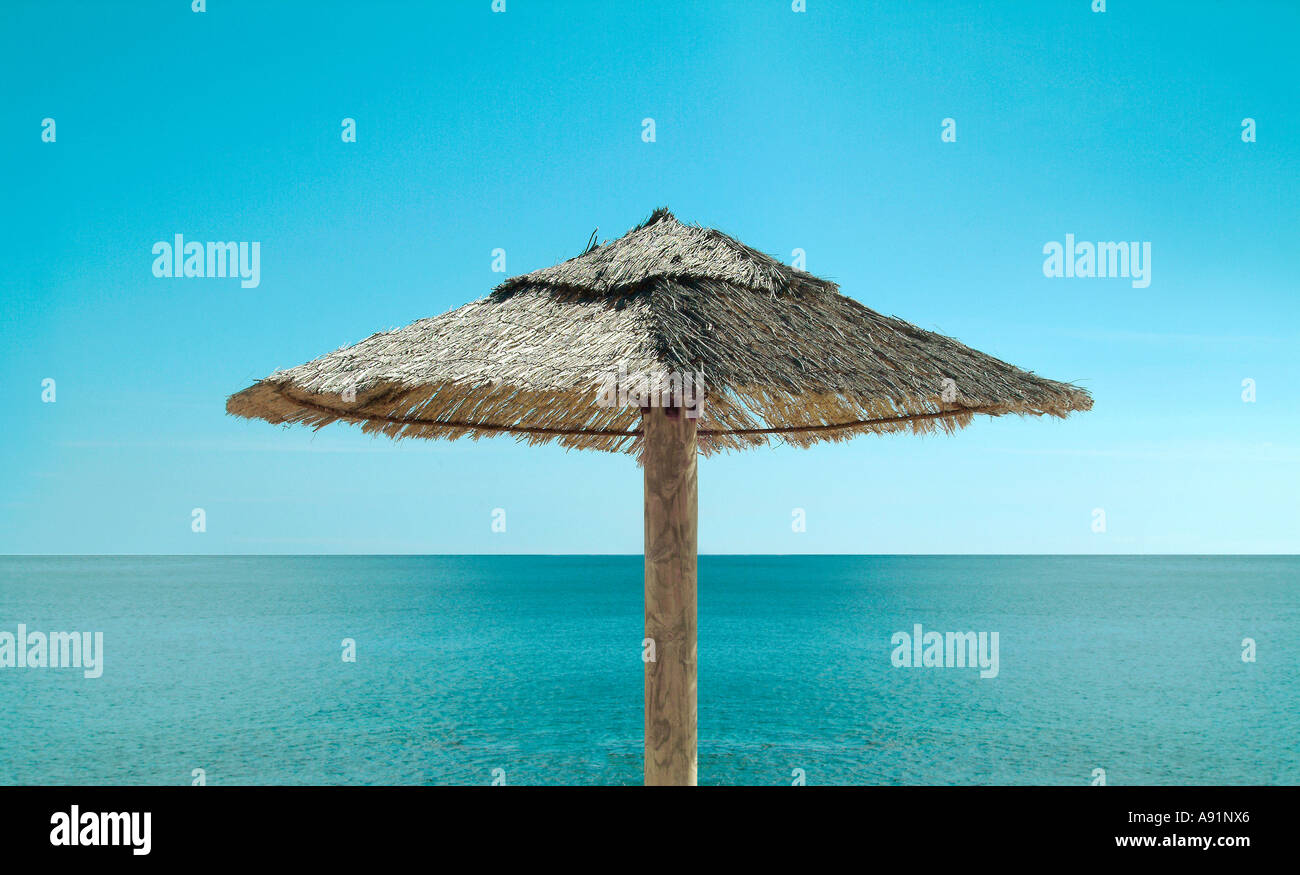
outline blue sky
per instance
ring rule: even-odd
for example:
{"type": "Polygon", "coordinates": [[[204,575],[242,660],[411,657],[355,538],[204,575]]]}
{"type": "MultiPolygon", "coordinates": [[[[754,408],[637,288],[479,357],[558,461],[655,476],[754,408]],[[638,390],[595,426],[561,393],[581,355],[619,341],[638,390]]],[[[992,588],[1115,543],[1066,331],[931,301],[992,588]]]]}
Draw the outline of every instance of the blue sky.
{"type": "Polygon", "coordinates": [[[0,553],[637,553],[642,549],[641,474],[630,457],[521,446],[511,439],[395,444],[340,425],[315,433],[227,417],[224,397],[272,371],[482,296],[504,277],[491,271],[492,249],[505,248],[511,276],[578,254],[594,227],[613,239],[661,205],[787,260],[802,247],[809,268],[861,302],[1094,394],[1095,410],[1066,420],[983,418],[953,437],[878,436],[805,450],[784,447],[703,459],[700,474],[701,552],[993,553],[1296,552],[1300,549],[1299,117],[1296,3],[1119,3],[1094,14],[1088,2],[871,4],[810,0],[799,14],[785,0],[673,3],[509,1],[502,15],[486,0],[438,3],[211,2],[201,15],[184,3],[7,2],[0,14],[0,161],[4,171],[1,379],[7,400],[0,461],[0,553]],[[154,278],[152,245],[179,232],[191,240],[260,241],[262,280],[154,278]],[[1150,241],[1153,281],[1044,277],[1042,246],[1070,232],[1080,240],[1150,241]],[[357,119],[357,143],[341,142],[342,118],[357,119]],[[940,141],[942,119],[956,119],[957,142],[940,141]],[[806,510],[807,532],[791,531],[792,508],[806,510]],[[190,531],[194,507],[206,510],[207,532],[190,531]],[[506,532],[491,532],[492,509],[506,509],[506,532]],[[56,379],[56,402],[42,402],[42,379],[56,379]],[[1245,117],[1256,119],[1257,142],[1241,141],[1245,117]],[[42,119],[55,119],[56,142],[42,142],[42,119]],[[655,118],[656,142],[641,140],[645,117],[655,118]],[[1093,532],[1094,508],[1106,511],[1106,532],[1093,532]],[[1255,380],[1256,402],[1241,400],[1245,378],[1255,380]]]}

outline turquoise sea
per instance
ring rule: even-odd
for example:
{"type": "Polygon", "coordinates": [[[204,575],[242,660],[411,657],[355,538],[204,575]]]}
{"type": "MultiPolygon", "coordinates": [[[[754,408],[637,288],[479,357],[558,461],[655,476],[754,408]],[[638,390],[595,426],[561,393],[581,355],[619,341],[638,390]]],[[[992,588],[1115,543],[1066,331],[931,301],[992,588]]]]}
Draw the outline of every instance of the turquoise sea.
{"type": "MultiPolygon", "coordinates": [[[[497,774],[510,784],[639,784],[642,725],[642,557],[438,556],[428,557],[0,557],[0,631],[103,631],[105,672],[95,680],[74,669],[0,667],[0,784],[189,784],[195,768],[216,784],[489,784],[497,774]],[[342,661],[344,638],[356,641],[356,662],[342,661]]],[[[699,776],[702,784],[790,784],[797,769],[813,784],[1089,784],[1100,767],[1109,784],[1300,784],[1300,559],[1293,557],[704,556],[700,560],[699,776]],[[926,630],[999,633],[999,674],[987,680],[970,668],[896,668],[890,636],[919,624],[926,630]],[[1255,640],[1255,662],[1241,659],[1246,637],[1255,640]]]]}

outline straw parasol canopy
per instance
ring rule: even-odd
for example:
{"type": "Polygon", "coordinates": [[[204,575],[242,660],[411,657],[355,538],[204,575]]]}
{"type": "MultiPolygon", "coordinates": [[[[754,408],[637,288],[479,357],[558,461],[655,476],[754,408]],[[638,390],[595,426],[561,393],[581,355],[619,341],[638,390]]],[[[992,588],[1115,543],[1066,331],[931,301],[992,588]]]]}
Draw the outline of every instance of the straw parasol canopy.
{"type": "Polygon", "coordinates": [[[953,430],[969,424],[974,414],[1066,414],[1092,407],[1089,393],[1075,386],[1039,377],[938,334],[871,310],[839,292],[836,284],[781,263],[717,230],[683,224],[664,208],[622,237],[555,266],[505,280],[487,297],[399,329],[383,332],[294,368],[277,372],[228,399],[227,412],[240,416],[319,427],[341,420],[393,437],[452,438],[511,433],[531,443],[557,442],[564,447],[640,453],[641,406],[598,403],[612,379],[633,398],[670,383],[674,375],[699,375],[707,398],[696,422],[701,453],[760,445],[776,439],[800,446],[871,432],[953,430]]]}
{"type": "Polygon", "coordinates": [[[623,236],[555,266],[506,280],[485,298],[271,375],[227,399],[227,411],[238,416],[319,427],[342,420],[391,437],[453,438],[511,433],[528,442],[636,454],[643,468],[645,533],[645,783],[695,784],[697,775],[697,460],[700,455],[782,441],[802,447],[871,432],[957,430],[978,414],[1067,415],[1093,405],[1086,390],[1024,371],[953,340],[869,309],[840,293],[835,284],[781,263],[716,230],[683,224],[664,208],[623,236]]]}

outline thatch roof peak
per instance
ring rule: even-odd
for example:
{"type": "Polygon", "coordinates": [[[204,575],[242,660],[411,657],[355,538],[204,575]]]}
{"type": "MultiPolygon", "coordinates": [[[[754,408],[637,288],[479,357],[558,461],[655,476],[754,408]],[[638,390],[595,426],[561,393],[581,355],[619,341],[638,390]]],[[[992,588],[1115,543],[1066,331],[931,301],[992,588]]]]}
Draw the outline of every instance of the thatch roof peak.
{"type": "Polygon", "coordinates": [[[698,423],[701,452],[754,446],[776,438],[801,446],[867,432],[951,430],[967,425],[975,414],[1064,415],[1093,406],[1087,391],[1073,385],[1049,380],[894,317],[884,316],[839,293],[836,284],[792,268],[716,230],[683,224],[663,207],[628,233],[557,265],[509,279],[487,297],[395,331],[384,332],[295,368],[276,373],[228,399],[228,413],[320,427],[340,419],[394,437],[454,437],[512,433],[534,443],[556,441],[567,447],[636,452],[640,446],[641,408],[602,403],[612,378],[634,394],[676,375],[702,375],[705,400],[698,423]]]}
{"type": "Polygon", "coordinates": [[[667,206],[663,206],[654,209],[649,217],[631,230],[635,231],[640,230],[651,225],[661,222],[670,222],[681,224],[667,206]]]}
{"type": "Polygon", "coordinates": [[[719,281],[758,291],[782,295],[801,285],[836,292],[835,284],[788,265],[718,230],[680,222],[667,207],[658,207],[648,218],[619,238],[601,244],[559,264],[505,280],[496,290],[506,294],[528,285],[588,294],[612,294],[658,279],[719,281]]]}

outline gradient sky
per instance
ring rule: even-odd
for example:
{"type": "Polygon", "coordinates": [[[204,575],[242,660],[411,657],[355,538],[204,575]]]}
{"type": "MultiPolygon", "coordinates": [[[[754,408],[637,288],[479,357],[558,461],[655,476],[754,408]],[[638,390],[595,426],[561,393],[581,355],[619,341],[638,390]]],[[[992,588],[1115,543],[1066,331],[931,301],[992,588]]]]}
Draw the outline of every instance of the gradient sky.
{"type": "Polygon", "coordinates": [[[1297,3],[1121,3],[1098,15],[1087,2],[861,4],[812,0],[801,14],[786,0],[671,3],[508,1],[506,14],[492,14],[489,0],[435,3],[223,2],[195,15],[186,0],[132,4],[6,1],[0,9],[0,163],[3,173],[0,381],[8,401],[0,447],[0,553],[639,553],[642,546],[641,473],[630,457],[521,445],[512,439],[396,444],[339,424],[316,433],[227,417],[224,398],[270,372],[485,295],[504,276],[491,271],[492,249],[505,248],[510,276],[578,255],[594,228],[612,240],[661,205],[786,260],[804,248],[808,268],[867,305],[1094,394],[1095,410],[1067,419],[980,418],[956,436],[875,436],[804,450],[782,447],[703,459],[699,475],[701,552],[992,553],[1300,552],[1299,56],[1297,3]],[[262,282],[251,290],[232,279],[155,279],[151,246],[179,232],[191,240],[260,241],[262,282]],[[1065,237],[1152,242],[1152,280],[1044,278],[1042,247],[1065,237]],[[357,119],[358,142],[341,142],[342,118],[357,119]],[[957,120],[957,143],[940,142],[943,118],[957,120]],[[1242,118],[1256,119],[1258,142],[1242,142],[1242,118]],[[206,510],[207,532],[191,532],[193,507],[206,510]],[[491,511],[506,509],[507,532],[491,532],[491,511]],[[41,142],[43,118],[56,119],[56,143],[41,142]],[[806,509],[807,532],[790,530],[794,507],[806,509]],[[57,402],[41,402],[45,377],[57,380],[57,402]],[[655,118],[657,142],[641,141],[644,117],[655,118]],[[1094,507],[1106,510],[1107,531],[1092,531],[1094,507]],[[1242,402],[1245,378],[1256,381],[1256,402],[1242,402]]]}

